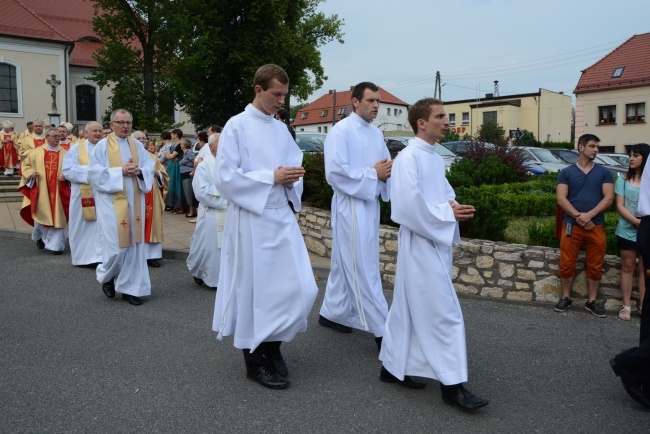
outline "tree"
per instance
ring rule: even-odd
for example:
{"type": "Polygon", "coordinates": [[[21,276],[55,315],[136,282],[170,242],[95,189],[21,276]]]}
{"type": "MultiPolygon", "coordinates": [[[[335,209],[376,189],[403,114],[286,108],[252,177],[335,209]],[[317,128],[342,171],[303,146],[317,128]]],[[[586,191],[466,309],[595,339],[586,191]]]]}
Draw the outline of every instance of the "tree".
{"type": "Polygon", "coordinates": [[[282,0],[185,0],[172,5],[182,11],[174,13],[177,43],[174,50],[173,68],[178,72],[174,77],[174,84],[178,89],[178,99],[195,124],[202,126],[212,123],[223,124],[233,115],[243,110],[254,97],[252,83],[254,74],[258,67],[266,63],[276,63],[286,70],[290,78],[290,92],[285,101],[285,106],[290,107],[290,94],[303,100],[321,86],[326,77],[322,68],[319,47],[333,40],[343,43],[341,28],[343,21],[336,15],[326,16],[315,9],[322,0],[296,0],[289,2],[282,0]]]}
{"type": "Polygon", "coordinates": [[[505,129],[495,121],[487,121],[482,124],[479,128],[477,132],[477,139],[482,142],[487,142],[492,143],[498,145],[507,145],[506,133],[505,129]]]}
{"type": "Polygon", "coordinates": [[[173,56],[166,50],[165,35],[170,32],[168,12],[170,1],[146,0],[95,0],[96,14],[93,23],[93,29],[103,42],[103,46],[94,54],[99,66],[93,71],[91,78],[102,88],[107,86],[112,88],[111,106],[106,114],[117,108],[125,108],[134,114],[134,124],[141,129],[147,128],[155,131],[171,125],[174,106],[173,93],[170,86],[172,72],[168,68],[168,60],[173,56]]]}
{"type": "Polygon", "coordinates": [[[516,140],[516,144],[519,146],[535,146],[539,147],[541,144],[535,137],[534,133],[531,132],[525,129],[521,130],[523,134],[520,138],[516,140]]]}
{"type": "Polygon", "coordinates": [[[454,131],[450,128],[448,128],[444,136],[439,142],[444,143],[452,141],[459,141],[460,137],[459,133],[454,131]]]}

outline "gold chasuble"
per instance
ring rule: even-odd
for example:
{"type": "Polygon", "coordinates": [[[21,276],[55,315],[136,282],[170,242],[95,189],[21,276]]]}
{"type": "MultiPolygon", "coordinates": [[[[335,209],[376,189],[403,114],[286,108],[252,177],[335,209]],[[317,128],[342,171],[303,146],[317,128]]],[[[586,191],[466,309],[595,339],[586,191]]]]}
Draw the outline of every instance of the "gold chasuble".
{"type": "Polygon", "coordinates": [[[18,155],[16,148],[17,139],[15,133],[6,134],[3,129],[0,133],[0,142],[7,140],[8,142],[4,144],[0,150],[0,166],[7,168],[14,168],[17,164],[19,160],[18,155]]]}
{"type": "MultiPolygon", "coordinates": [[[[113,197],[119,243],[120,248],[131,247],[129,209],[129,203],[124,188],[122,191],[113,193],[113,197]]],[[[141,204],[140,191],[136,177],[132,177],[134,193],[134,201],[135,237],[136,243],[142,243],[142,229],[143,219],[141,213],[141,204]]],[[[110,168],[122,167],[123,163],[117,138],[113,132],[107,136],[107,149],[110,168]]],[[[133,163],[139,165],[139,155],[135,143],[131,137],[128,137],[128,142],[133,163]]]]}
{"type": "MultiPolygon", "coordinates": [[[[96,221],[96,211],[92,188],[89,184],[80,184],[81,207],[82,211],[82,219],[85,221],[96,221]]],[[[88,166],[89,162],[89,155],[87,149],[85,140],[80,140],[78,147],[78,152],[79,164],[82,165],[88,166]]]]}
{"type": "Polygon", "coordinates": [[[162,216],[164,212],[165,205],[164,200],[169,184],[169,177],[164,166],[160,162],[155,154],[148,152],[154,163],[154,171],[160,172],[163,176],[163,189],[158,184],[158,178],[154,176],[152,188],[149,192],[145,194],[145,242],[152,243],[159,243],[163,242],[162,216]]]}
{"type": "Polygon", "coordinates": [[[21,140],[20,145],[18,149],[20,160],[22,162],[26,159],[30,152],[39,147],[45,144],[45,138],[37,139],[34,136],[30,135],[25,137],[21,140]]]}
{"type": "Polygon", "coordinates": [[[49,151],[45,145],[37,148],[26,157],[22,169],[22,176],[19,191],[25,196],[20,213],[21,217],[33,227],[35,221],[45,226],[59,229],[67,227],[70,196],[70,188],[68,182],[59,180],[62,170],[62,164],[66,151],[58,146],[55,151],[49,151]],[[26,185],[34,172],[37,176],[31,188],[26,185]]]}

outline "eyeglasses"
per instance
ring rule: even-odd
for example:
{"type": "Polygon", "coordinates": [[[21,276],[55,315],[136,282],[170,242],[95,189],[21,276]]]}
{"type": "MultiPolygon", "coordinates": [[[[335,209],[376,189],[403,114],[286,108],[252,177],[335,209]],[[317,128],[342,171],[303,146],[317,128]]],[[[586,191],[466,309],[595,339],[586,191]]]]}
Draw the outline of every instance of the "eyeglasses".
{"type": "Polygon", "coordinates": [[[120,126],[128,125],[132,125],[133,122],[131,121],[111,121],[114,123],[120,126]]]}

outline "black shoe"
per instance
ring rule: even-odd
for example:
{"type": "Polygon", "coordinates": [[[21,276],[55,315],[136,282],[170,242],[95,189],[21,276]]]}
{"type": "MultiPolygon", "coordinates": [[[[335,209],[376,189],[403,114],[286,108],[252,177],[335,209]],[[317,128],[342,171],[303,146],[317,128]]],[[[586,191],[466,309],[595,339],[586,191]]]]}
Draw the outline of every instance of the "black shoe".
{"type": "Polygon", "coordinates": [[[156,259],[148,259],[147,262],[148,266],[150,266],[154,268],[158,268],[162,266],[161,265],[156,259]]]}
{"type": "Polygon", "coordinates": [[[201,285],[205,284],[203,283],[205,282],[201,279],[196,277],[193,277],[196,284],[201,285]]]}
{"type": "Polygon", "coordinates": [[[137,306],[142,304],[142,299],[136,296],[134,296],[126,294],[122,294],[122,300],[127,301],[132,305],[133,305],[137,306]]]}
{"type": "Polygon", "coordinates": [[[102,289],[105,295],[109,298],[114,298],[115,296],[115,292],[114,279],[109,280],[111,281],[102,284],[102,289]]]}
{"type": "Polygon", "coordinates": [[[643,392],[642,384],[637,380],[622,369],[615,361],[615,359],[611,359],[609,362],[615,374],[620,378],[625,390],[631,398],[644,407],[650,409],[650,400],[643,392]]]}
{"type": "Polygon", "coordinates": [[[63,251],[53,251],[53,255],[62,255],[63,253],[63,251]]]}
{"type": "Polygon", "coordinates": [[[252,371],[247,373],[246,377],[251,380],[256,382],[268,388],[273,389],[284,389],[288,387],[290,383],[289,381],[281,377],[273,368],[266,366],[261,366],[252,371]]]}
{"type": "Polygon", "coordinates": [[[378,352],[381,352],[381,348],[383,339],[383,337],[375,337],[375,341],[378,349],[378,352]]]}
{"type": "Polygon", "coordinates": [[[404,387],[412,389],[423,389],[426,385],[426,383],[419,382],[414,380],[412,376],[405,376],[403,381],[400,380],[384,368],[382,364],[380,375],[380,381],[388,383],[396,383],[404,387]]]}
{"type": "Polygon", "coordinates": [[[456,406],[465,411],[473,411],[485,406],[490,402],[488,401],[476,396],[470,392],[466,390],[462,384],[451,386],[446,386],[441,383],[442,398],[444,402],[450,405],[456,406]]]}
{"type": "Polygon", "coordinates": [[[352,328],[335,322],[329,320],[321,315],[319,315],[319,318],[318,323],[322,326],[326,327],[331,328],[335,331],[342,333],[350,333],[352,332],[352,328]]]}
{"type": "Polygon", "coordinates": [[[572,301],[571,298],[567,297],[561,297],[558,302],[554,307],[554,311],[559,312],[565,312],[572,305],[572,301]]]}
{"type": "Polygon", "coordinates": [[[594,315],[600,318],[605,318],[606,316],[605,310],[603,308],[596,300],[592,300],[594,301],[588,302],[585,305],[585,309],[589,311],[594,315]]]}
{"type": "Polygon", "coordinates": [[[42,250],[45,248],[45,244],[42,239],[40,239],[36,241],[36,243],[37,249],[42,250]]]}
{"type": "Polygon", "coordinates": [[[274,348],[266,353],[266,357],[268,361],[272,366],[275,371],[282,377],[286,378],[289,374],[289,372],[285,362],[279,348],[274,348]]]}

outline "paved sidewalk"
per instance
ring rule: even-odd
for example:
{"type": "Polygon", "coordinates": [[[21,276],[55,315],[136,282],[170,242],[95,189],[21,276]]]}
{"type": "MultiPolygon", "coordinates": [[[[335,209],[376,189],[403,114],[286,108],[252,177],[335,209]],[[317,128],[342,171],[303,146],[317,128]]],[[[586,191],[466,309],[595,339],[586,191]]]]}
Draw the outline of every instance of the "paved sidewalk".
{"type": "MultiPolygon", "coordinates": [[[[165,212],[163,216],[163,233],[164,239],[163,246],[165,259],[184,259],[189,251],[191,238],[197,225],[189,222],[190,219],[185,217],[185,214],[177,215],[170,212],[165,212]]],[[[5,232],[15,232],[28,234],[32,232],[32,227],[21,218],[19,213],[21,206],[21,202],[8,202],[4,203],[0,203],[0,233],[5,232]]],[[[312,265],[327,268],[329,267],[329,261],[311,254],[312,265]]]]}

